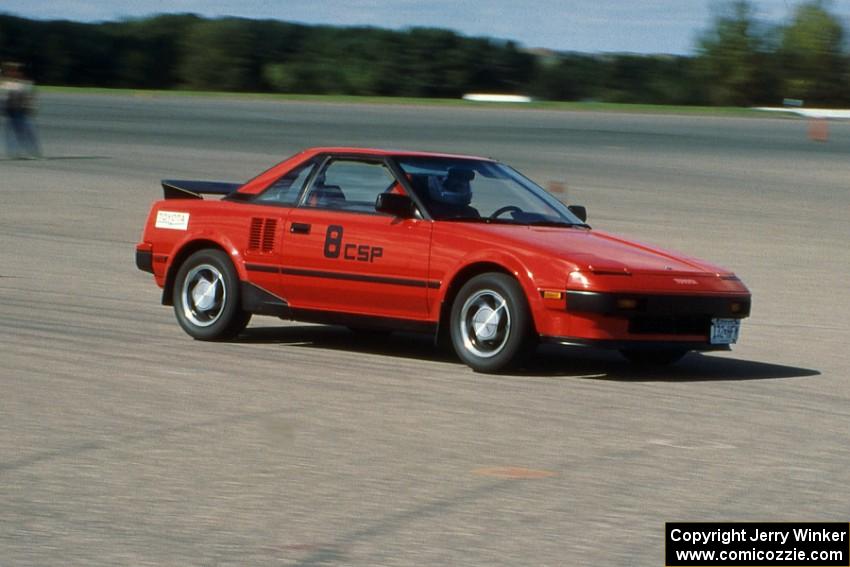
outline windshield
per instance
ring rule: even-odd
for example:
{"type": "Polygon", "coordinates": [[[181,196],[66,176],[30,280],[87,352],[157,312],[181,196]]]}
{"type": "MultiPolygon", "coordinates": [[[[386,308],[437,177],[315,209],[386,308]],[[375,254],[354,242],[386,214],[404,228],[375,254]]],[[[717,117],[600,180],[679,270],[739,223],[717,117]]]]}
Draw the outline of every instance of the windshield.
{"type": "Polygon", "coordinates": [[[566,206],[544,190],[511,168],[496,162],[459,158],[429,157],[402,157],[397,162],[409,180],[413,190],[435,220],[469,221],[476,222],[496,222],[527,225],[586,226],[566,206]]]}

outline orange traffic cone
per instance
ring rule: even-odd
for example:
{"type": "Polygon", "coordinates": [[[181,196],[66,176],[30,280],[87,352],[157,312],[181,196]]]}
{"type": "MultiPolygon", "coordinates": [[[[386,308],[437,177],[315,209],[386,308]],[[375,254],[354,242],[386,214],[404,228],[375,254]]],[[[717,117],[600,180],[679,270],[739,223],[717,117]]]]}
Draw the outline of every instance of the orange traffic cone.
{"type": "Polygon", "coordinates": [[[814,118],[809,121],[808,136],[810,140],[820,142],[828,142],[828,124],[826,119],[822,118],[814,118]]]}
{"type": "Polygon", "coordinates": [[[558,181],[549,181],[546,188],[551,193],[562,202],[567,203],[568,201],[568,190],[567,186],[564,182],[558,181]]]}

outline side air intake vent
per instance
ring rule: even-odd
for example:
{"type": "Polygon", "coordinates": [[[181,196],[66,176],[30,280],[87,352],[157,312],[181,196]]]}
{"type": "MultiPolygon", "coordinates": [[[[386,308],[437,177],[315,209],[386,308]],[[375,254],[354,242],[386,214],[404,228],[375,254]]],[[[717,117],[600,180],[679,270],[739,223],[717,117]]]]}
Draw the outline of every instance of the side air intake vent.
{"type": "Polygon", "coordinates": [[[263,219],[259,218],[253,218],[251,222],[249,237],[249,242],[248,249],[254,251],[259,251],[261,245],[262,237],[263,219]]]}
{"type": "Polygon", "coordinates": [[[277,222],[276,219],[265,219],[262,240],[262,252],[272,252],[274,248],[277,222]]]}
{"type": "Polygon", "coordinates": [[[277,220],[269,218],[253,218],[250,225],[248,250],[252,252],[269,253],[273,251],[276,236],[277,220]]]}

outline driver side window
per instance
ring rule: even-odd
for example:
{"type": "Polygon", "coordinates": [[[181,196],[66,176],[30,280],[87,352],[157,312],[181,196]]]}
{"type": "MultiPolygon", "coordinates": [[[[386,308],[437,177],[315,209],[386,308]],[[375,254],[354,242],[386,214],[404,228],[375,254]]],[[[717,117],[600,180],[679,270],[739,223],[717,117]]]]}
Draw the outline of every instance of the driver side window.
{"type": "Polygon", "coordinates": [[[369,213],[375,213],[375,202],[378,195],[392,188],[396,184],[396,179],[383,163],[369,162],[345,159],[331,160],[317,176],[304,201],[304,206],[311,207],[369,213]]]}

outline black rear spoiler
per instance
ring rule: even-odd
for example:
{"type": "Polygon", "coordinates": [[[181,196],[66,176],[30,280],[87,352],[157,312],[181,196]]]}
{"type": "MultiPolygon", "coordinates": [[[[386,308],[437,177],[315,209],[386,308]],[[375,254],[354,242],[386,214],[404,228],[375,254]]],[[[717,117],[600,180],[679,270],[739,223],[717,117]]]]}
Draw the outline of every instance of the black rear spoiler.
{"type": "Polygon", "coordinates": [[[228,195],[234,192],[243,185],[239,183],[220,182],[212,181],[184,180],[162,180],[162,186],[165,199],[203,199],[202,194],[228,195]]]}

